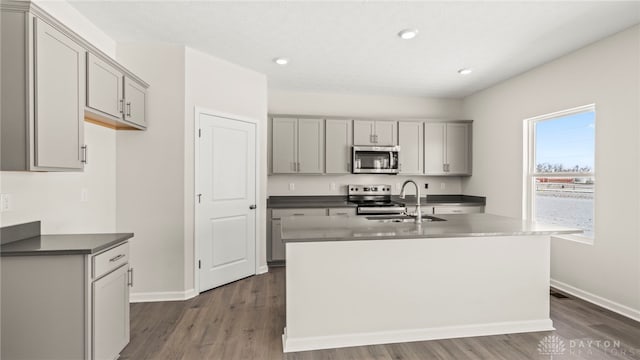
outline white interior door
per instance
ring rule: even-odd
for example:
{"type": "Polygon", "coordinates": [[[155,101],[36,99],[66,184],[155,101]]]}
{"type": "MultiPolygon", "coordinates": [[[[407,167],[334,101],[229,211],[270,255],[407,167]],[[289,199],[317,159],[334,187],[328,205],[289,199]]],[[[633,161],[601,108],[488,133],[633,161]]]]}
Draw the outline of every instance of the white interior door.
{"type": "Polygon", "coordinates": [[[199,261],[199,292],[204,291],[255,274],[256,202],[256,163],[255,124],[251,123],[204,114],[199,114],[199,155],[197,176],[196,223],[197,260],[199,261]]]}

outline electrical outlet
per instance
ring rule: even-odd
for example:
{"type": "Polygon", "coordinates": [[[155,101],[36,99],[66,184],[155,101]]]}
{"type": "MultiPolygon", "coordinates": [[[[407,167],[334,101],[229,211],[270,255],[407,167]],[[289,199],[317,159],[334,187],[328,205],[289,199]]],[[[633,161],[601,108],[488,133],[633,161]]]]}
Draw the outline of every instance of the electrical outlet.
{"type": "Polygon", "coordinates": [[[336,186],[335,182],[331,182],[330,185],[330,190],[334,191],[336,190],[336,186]]]}
{"type": "Polygon", "coordinates": [[[295,184],[293,183],[289,183],[289,191],[294,191],[295,189],[295,184]]]}
{"type": "Polygon", "coordinates": [[[1,212],[10,211],[12,210],[11,195],[9,194],[0,194],[0,210],[1,212]]]}
{"type": "Polygon", "coordinates": [[[424,184],[425,189],[428,189],[429,188],[429,184],[427,183],[424,184]]]}
{"type": "Polygon", "coordinates": [[[86,188],[82,188],[81,191],[80,201],[83,202],[88,202],[88,189],[86,188]]]}
{"type": "Polygon", "coordinates": [[[446,188],[446,183],[441,183],[440,185],[440,189],[443,190],[446,188]]]}

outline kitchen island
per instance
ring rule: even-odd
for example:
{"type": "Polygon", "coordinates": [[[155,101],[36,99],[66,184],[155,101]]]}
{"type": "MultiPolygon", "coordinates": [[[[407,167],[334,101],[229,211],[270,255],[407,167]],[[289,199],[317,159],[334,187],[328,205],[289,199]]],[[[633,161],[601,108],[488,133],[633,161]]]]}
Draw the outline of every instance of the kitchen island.
{"type": "Polygon", "coordinates": [[[550,235],[579,233],[579,230],[487,214],[439,215],[443,221],[417,223],[388,220],[369,220],[363,216],[325,216],[287,217],[282,219],[282,237],[286,242],[287,261],[286,276],[286,326],[283,336],[284,352],[436,339],[553,330],[549,314],[550,235]]]}

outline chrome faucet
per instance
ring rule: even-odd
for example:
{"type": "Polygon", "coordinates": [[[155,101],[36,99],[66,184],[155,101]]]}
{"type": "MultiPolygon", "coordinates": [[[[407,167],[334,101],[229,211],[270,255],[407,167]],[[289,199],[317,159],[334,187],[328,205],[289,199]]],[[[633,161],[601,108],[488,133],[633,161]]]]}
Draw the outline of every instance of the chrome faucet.
{"type": "Polygon", "coordinates": [[[421,223],[422,219],[420,199],[420,189],[418,185],[412,180],[408,180],[403,183],[401,190],[400,198],[404,200],[406,195],[405,192],[405,188],[407,184],[411,183],[415,186],[416,190],[416,196],[417,200],[416,205],[416,215],[415,222],[417,223],[421,223]]]}

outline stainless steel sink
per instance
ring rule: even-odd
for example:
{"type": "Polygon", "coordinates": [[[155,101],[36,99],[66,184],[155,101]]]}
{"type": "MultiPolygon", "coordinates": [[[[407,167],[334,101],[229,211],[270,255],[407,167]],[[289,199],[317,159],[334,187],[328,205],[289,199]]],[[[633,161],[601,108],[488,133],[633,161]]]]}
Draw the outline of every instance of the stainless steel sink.
{"type": "MultiPolygon", "coordinates": [[[[415,222],[415,217],[407,215],[380,215],[378,216],[369,216],[365,218],[368,220],[385,223],[406,223],[415,222]]],[[[447,221],[444,219],[428,215],[422,216],[422,222],[426,222],[447,221]]]]}

